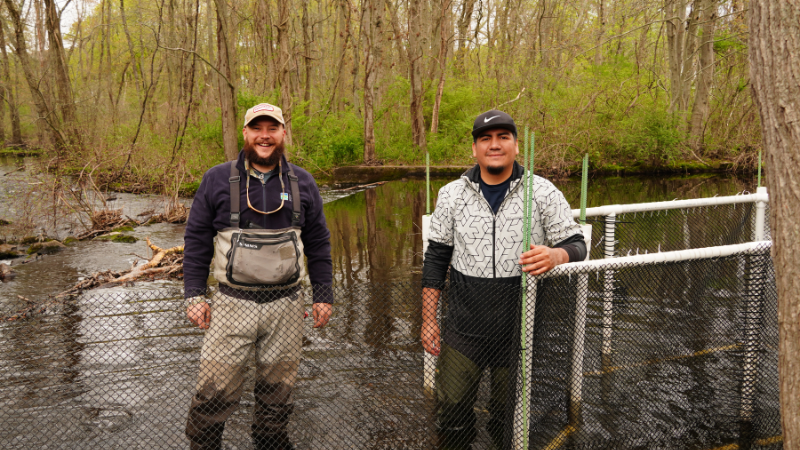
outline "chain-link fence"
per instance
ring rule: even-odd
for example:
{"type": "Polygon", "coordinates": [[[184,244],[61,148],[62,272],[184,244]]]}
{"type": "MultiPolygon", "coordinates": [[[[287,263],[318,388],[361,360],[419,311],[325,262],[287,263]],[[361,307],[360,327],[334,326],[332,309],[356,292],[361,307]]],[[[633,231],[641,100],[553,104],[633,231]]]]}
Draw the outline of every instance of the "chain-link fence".
{"type": "MultiPolygon", "coordinates": [[[[623,256],[736,244],[760,240],[769,240],[769,209],[765,190],[756,194],[643,204],[613,205],[587,209],[587,223],[592,225],[592,247],[589,252],[592,260],[607,256],[623,256]],[[764,234],[756,236],[762,229],[764,234]]],[[[579,214],[578,210],[573,210],[575,217],[579,214]]]]}
{"type": "MultiPolygon", "coordinates": [[[[446,285],[442,295],[441,355],[426,367],[421,344],[421,286],[415,282],[365,283],[334,287],[333,317],[326,327],[314,329],[310,289],[267,297],[237,298],[213,292],[209,330],[201,330],[189,323],[180,287],[141,291],[136,287],[93,293],[50,305],[44,312],[0,324],[0,364],[4,381],[0,389],[0,448],[190,448],[189,434],[197,448],[256,449],[365,449],[507,448],[700,448],[781,448],[778,398],[776,293],[769,247],[764,245],[728,255],[646,263],[625,258],[561,266],[531,285],[526,296],[527,327],[521,328],[520,287],[506,284],[446,285]],[[488,318],[497,325],[478,338],[453,332],[455,301],[506,312],[488,318]]],[[[3,314],[26,305],[5,304],[3,314]]]]}

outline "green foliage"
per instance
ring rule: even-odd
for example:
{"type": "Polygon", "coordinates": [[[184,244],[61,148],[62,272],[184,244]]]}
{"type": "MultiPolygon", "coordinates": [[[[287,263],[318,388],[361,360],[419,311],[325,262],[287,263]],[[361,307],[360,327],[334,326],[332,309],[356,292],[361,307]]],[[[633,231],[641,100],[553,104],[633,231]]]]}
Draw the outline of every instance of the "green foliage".
{"type": "Polygon", "coordinates": [[[637,114],[624,117],[620,123],[623,134],[620,140],[619,150],[626,159],[633,159],[637,161],[646,161],[653,164],[657,164],[672,161],[680,155],[680,145],[686,138],[677,127],[677,119],[660,109],[640,109],[637,114]]]}
{"type": "Polygon", "coordinates": [[[359,164],[363,159],[363,148],[364,144],[362,124],[360,118],[353,113],[349,112],[325,114],[321,113],[307,118],[301,110],[296,110],[292,123],[297,155],[323,169],[344,165],[359,164]]]}
{"type": "MultiPolygon", "coordinates": [[[[442,97],[439,114],[439,126],[437,135],[429,135],[428,144],[428,149],[432,160],[439,164],[451,162],[462,162],[468,159],[471,154],[471,146],[472,142],[471,133],[475,113],[473,111],[479,110],[479,100],[474,89],[469,86],[456,83],[454,87],[444,89],[442,97]]],[[[432,106],[425,111],[425,117],[432,116],[433,93],[430,94],[431,99],[425,103],[432,106]]]]}
{"type": "Polygon", "coordinates": [[[746,51],[747,47],[746,43],[742,41],[741,36],[733,34],[726,30],[717,31],[713,45],[715,53],[725,53],[733,51],[746,51]]]}

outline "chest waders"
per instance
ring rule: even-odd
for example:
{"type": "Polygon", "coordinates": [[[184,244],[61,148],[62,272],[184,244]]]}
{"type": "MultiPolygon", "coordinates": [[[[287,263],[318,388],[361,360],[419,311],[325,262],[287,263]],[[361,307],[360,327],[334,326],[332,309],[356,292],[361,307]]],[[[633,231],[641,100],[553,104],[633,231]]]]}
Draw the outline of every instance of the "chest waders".
{"type": "Polygon", "coordinates": [[[231,202],[230,227],[222,229],[216,236],[213,275],[218,282],[236,289],[256,291],[286,289],[299,285],[305,275],[305,268],[300,225],[301,206],[298,179],[290,165],[288,174],[292,199],[292,222],[290,227],[281,229],[242,229],[240,225],[240,184],[241,178],[236,167],[236,161],[232,161],[229,181],[231,202]]]}

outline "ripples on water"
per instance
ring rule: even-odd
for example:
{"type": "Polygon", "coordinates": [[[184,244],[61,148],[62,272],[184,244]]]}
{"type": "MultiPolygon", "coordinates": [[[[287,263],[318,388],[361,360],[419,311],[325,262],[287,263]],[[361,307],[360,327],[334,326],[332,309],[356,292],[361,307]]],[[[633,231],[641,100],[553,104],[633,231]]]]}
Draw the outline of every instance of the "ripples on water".
{"type": "MultiPolygon", "coordinates": [[[[0,324],[0,361],[4,382],[0,389],[0,406],[5,412],[0,439],[7,448],[43,448],[56,442],[86,448],[180,448],[184,445],[183,426],[197,371],[202,332],[188,326],[175,291],[181,283],[159,281],[97,292],[107,300],[88,295],[62,308],[27,321],[0,324]],[[134,294],[156,288],[171,290],[172,296],[143,300],[134,294]]],[[[296,403],[298,420],[292,421],[293,435],[311,436],[301,448],[309,448],[311,442],[346,443],[357,437],[379,449],[430,448],[432,401],[420,390],[422,357],[418,338],[420,323],[418,305],[412,294],[398,295],[393,302],[370,294],[368,287],[402,281],[413,282],[420,280],[422,243],[418,219],[425,211],[424,181],[395,181],[363,192],[323,192],[332,246],[335,281],[352,294],[335,306],[333,320],[325,330],[312,330],[308,321],[296,403]]],[[[22,305],[17,295],[33,298],[60,291],[87,275],[100,270],[122,270],[150,254],[143,239],[148,236],[162,248],[182,244],[183,225],[159,224],[136,229],[132,234],[143,240],[133,244],[91,241],[76,243],[58,254],[18,267],[17,279],[0,287],[0,310],[6,312],[22,305]]],[[[635,387],[640,394],[668,404],[674,415],[686,410],[685,425],[693,428],[704,419],[687,407],[705,401],[710,409],[719,404],[708,384],[733,385],[736,381],[706,375],[725,373],[721,368],[733,362],[720,355],[699,362],[648,368],[649,383],[635,387]]],[[[698,177],[685,179],[604,178],[590,181],[589,206],[724,195],[755,189],[747,179],[698,177]]],[[[612,376],[615,396],[624,417],[603,417],[604,411],[587,404],[587,414],[608,425],[608,433],[625,432],[626,423],[648,423],[658,429],[666,418],[636,404],[626,404],[628,378],[622,370],[612,376]]],[[[247,389],[241,407],[230,421],[226,435],[232,448],[248,448],[252,389],[247,389]]],[[[164,201],[156,196],[118,194],[111,206],[133,216],[164,201]]],[[[26,176],[23,171],[8,175],[12,164],[6,159],[0,166],[0,201],[13,195],[26,176]]],[[[555,181],[574,207],[578,204],[580,180],[555,181]]],[[[603,377],[586,378],[587,388],[602,391],[603,377]]],[[[446,183],[445,179],[433,182],[432,197],[446,183]]],[[[679,322],[686,313],[679,308],[671,312],[679,322]]],[[[599,332],[590,326],[588,338],[599,332]]],[[[636,347],[635,340],[619,345],[636,347]]]]}

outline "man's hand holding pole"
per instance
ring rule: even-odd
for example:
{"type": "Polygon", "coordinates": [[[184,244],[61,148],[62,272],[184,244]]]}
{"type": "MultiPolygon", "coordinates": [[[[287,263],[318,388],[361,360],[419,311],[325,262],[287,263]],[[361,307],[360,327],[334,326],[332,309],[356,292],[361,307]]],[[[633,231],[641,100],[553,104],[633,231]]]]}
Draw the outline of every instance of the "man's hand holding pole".
{"type": "Polygon", "coordinates": [[[560,248],[551,248],[544,246],[530,244],[530,250],[522,254],[519,263],[523,266],[522,270],[533,275],[538,275],[546,272],[552,269],[558,265],[563,264],[569,261],[569,256],[566,251],[560,248]]]}

